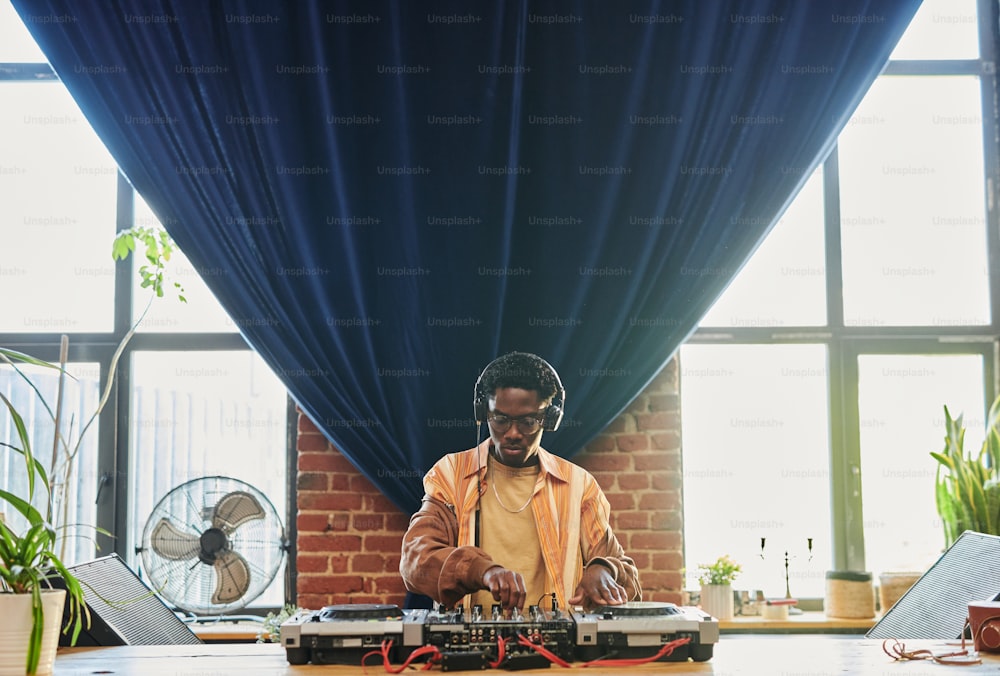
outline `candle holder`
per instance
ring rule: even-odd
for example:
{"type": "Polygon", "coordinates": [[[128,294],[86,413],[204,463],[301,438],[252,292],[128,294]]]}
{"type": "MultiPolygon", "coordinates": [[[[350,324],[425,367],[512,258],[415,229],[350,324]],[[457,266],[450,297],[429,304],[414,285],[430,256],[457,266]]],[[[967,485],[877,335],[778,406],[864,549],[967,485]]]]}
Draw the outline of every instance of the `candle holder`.
{"type": "MultiPolygon", "coordinates": [[[[790,554],[789,550],[785,549],[783,558],[785,585],[785,599],[793,599],[790,588],[790,561],[798,557],[790,554]]],[[[808,557],[807,562],[812,560],[813,552],[813,538],[806,538],[807,544],[808,557]]],[[[760,540],[761,546],[760,557],[762,560],[766,560],[765,554],[766,538],[761,536],[760,540]]]]}

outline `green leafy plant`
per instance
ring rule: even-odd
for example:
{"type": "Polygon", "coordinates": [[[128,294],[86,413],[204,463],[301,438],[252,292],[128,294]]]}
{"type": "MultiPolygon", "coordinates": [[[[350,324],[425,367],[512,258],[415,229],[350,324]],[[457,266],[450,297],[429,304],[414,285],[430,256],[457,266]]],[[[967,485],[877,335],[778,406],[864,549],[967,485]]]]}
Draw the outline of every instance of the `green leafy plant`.
{"type": "Polygon", "coordinates": [[[698,579],[700,584],[705,586],[710,585],[727,585],[731,584],[742,570],[740,565],[736,562],[728,555],[722,555],[715,562],[708,564],[698,564],[698,579]]]}
{"type": "Polygon", "coordinates": [[[280,628],[282,624],[290,618],[302,611],[300,607],[291,604],[287,604],[278,612],[269,612],[265,617],[261,627],[257,635],[257,643],[263,643],[267,642],[280,643],[280,628]]]}
{"type": "MultiPolygon", "coordinates": [[[[42,591],[52,586],[51,580],[61,576],[67,591],[66,601],[69,619],[64,631],[71,631],[71,640],[74,644],[85,622],[89,622],[89,615],[80,583],[69,571],[56,551],[56,530],[52,522],[51,501],[47,500],[48,508],[44,515],[32,504],[37,490],[50,491],[49,479],[44,467],[34,456],[28,431],[21,414],[4,394],[0,392],[0,399],[16,433],[16,443],[0,442],[3,447],[18,454],[23,458],[28,487],[26,495],[18,495],[8,490],[0,490],[0,498],[25,518],[29,524],[23,533],[18,533],[4,521],[0,521],[0,579],[6,589],[17,594],[30,594],[32,598],[32,623],[27,653],[26,672],[33,675],[37,670],[41,652],[43,621],[42,591]]],[[[5,356],[37,365],[57,368],[52,365],[6,349],[5,356]]]]}
{"type": "Polygon", "coordinates": [[[950,547],[962,532],[969,530],[1000,536],[1000,443],[1000,396],[990,406],[983,444],[975,455],[964,449],[965,428],[962,415],[952,419],[947,406],[944,407],[945,421],[945,443],[942,451],[929,453],[938,463],[935,481],[935,498],[937,511],[942,521],[946,547],[950,547]]]}
{"type": "MultiPolygon", "coordinates": [[[[112,253],[114,260],[125,260],[136,248],[137,244],[143,244],[145,262],[138,269],[138,274],[142,280],[141,287],[150,289],[156,297],[163,297],[166,284],[165,269],[177,247],[168,233],[164,229],[145,226],[137,226],[119,232],[114,240],[112,253]]],[[[183,286],[178,282],[172,283],[181,302],[186,302],[183,286]]]]}

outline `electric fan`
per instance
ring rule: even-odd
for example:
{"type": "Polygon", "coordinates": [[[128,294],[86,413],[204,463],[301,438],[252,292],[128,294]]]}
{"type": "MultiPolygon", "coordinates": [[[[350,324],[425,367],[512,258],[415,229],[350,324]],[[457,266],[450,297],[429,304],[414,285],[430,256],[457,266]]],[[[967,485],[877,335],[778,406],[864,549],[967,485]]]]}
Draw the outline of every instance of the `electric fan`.
{"type": "Polygon", "coordinates": [[[256,488],[237,479],[221,476],[196,478],[170,490],[154,508],[143,530],[141,553],[143,566],[152,588],[180,609],[194,614],[219,615],[243,608],[264,591],[277,573],[288,547],[281,521],[272,503],[256,488]]]}

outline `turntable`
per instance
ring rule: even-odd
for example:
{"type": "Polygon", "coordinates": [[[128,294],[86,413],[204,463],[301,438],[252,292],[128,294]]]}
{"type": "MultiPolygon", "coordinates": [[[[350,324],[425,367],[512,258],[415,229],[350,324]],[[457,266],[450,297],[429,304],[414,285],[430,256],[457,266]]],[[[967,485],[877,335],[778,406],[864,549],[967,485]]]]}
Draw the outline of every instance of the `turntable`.
{"type": "Polygon", "coordinates": [[[630,602],[616,606],[607,606],[593,611],[572,613],[576,626],[576,657],[582,660],[592,660],[611,655],[621,658],[642,658],[669,642],[688,637],[691,642],[663,656],[661,661],[706,661],[712,658],[714,644],[719,640],[718,621],[697,608],[657,602],[630,602]]]}
{"type": "Polygon", "coordinates": [[[427,610],[402,610],[397,605],[375,604],[347,604],[328,606],[319,611],[301,612],[280,625],[281,638],[290,664],[359,664],[364,654],[380,647],[384,640],[392,640],[394,661],[402,659],[416,648],[423,645],[423,623],[427,610]]]}

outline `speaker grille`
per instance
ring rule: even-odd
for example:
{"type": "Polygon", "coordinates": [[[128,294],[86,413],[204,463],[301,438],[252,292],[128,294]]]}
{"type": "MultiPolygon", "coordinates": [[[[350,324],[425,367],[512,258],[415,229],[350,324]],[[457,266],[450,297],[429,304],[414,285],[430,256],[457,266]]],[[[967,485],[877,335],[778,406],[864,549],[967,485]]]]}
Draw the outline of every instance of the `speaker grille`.
{"type": "Polygon", "coordinates": [[[128,645],[154,645],[197,644],[202,642],[185,623],[181,621],[117,555],[113,554],[90,562],[69,567],[70,571],[77,577],[83,586],[85,598],[91,612],[93,626],[89,633],[97,645],[107,645],[106,637],[117,635],[128,645]]]}
{"type": "Polygon", "coordinates": [[[947,640],[959,638],[964,628],[969,602],[996,600],[1000,587],[1000,537],[966,530],[955,542],[920,578],[867,633],[866,637],[874,639],[924,639],[947,640]]]}

